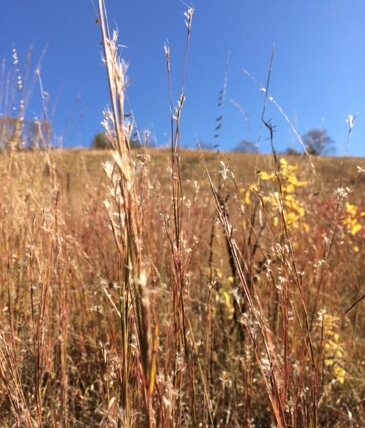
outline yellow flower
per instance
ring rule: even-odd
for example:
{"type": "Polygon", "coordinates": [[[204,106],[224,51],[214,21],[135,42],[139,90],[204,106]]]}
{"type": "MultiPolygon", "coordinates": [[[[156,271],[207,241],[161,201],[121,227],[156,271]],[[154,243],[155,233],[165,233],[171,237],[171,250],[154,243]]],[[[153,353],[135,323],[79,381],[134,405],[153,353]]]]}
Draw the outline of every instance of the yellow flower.
{"type": "Polygon", "coordinates": [[[355,223],[351,229],[350,233],[354,236],[362,229],[362,227],[358,222],[356,225],[355,223]]]}
{"type": "Polygon", "coordinates": [[[333,379],[342,384],[345,382],[346,375],[346,371],[343,367],[343,363],[344,353],[342,344],[340,342],[340,334],[337,332],[335,332],[336,324],[338,317],[326,313],[323,317],[323,334],[326,341],[324,345],[324,357],[323,361],[324,365],[328,368],[329,373],[333,376],[333,379]]]}
{"type": "Polygon", "coordinates": [[[333,369],[335,379],[341,384],[344,384],[346,376],[346,372],[343,368],[339,366],[335,366],[333,369]]]}
{"type": "Polygon", "coordinates": [[[250,195],[251,197],[250,189],[248,192],[247,190],[245,194],[244,201],[245,205],[250,205],[251,200],[250,195]]]}
{"type": "Polygon", "coordinates": [[[352,216],[356,216],[358,209],[358,207],[354,205],[350,204],[346,202],[345,206],[346,208],[346,212],[352,216]]]}
{"type": "Polygon", "coordinates": [[[328,366],[333,366],[334,364],[334,359],[330,358],[326,359],[324,361],[325,366],[330,367],[328,366]]]}
{"type": "Polygon", "coordinates": [[[345,203],[345,208],[347,216],[343,219],[343,223],[344,225],[352,236],[354,236],[363,229],[363,225],[359,222],[359,218],[361,218],[365,216],[363,212],[359,212],[359,208],[355,205],[349,203],[345,203]]]}
{"type": "MultiPolygon", "coordinates": [[[[251,204],[251,194],[254,192],[260,193],[260,200],[268,210],[278,211],[283,217],[287,228],[302,229],[309,232],[309,226],[299,221],[305,216],[306,212],[304,208],[296,196],[296,188],[304,186],[308,183],[297,178],[297,167],[289,165],[287,160],[283,158],[280,161],[280,169],[279,173],[280,181],[280,193],[275,191],[269,195],[265,194],[265,182],[270,181],[277,182],[277,175],[272,172],[260,171],[259,176],[261,180],[257,185],[251,185],[248,191],[245,193],[244,200],[245,205],[251,204]]],[[[273,222],[274,227],[278,227],[280,222],[276,212],[275,215],[271,217],[273,222]]]]}
{"type": "Polygon", "coordinates": [[[264,181],[266,181],[273,180],[275,176],[274,173],[270,173],[270,174],[264,171],[261,171],[260,176],[260,178],[264,181]]]}

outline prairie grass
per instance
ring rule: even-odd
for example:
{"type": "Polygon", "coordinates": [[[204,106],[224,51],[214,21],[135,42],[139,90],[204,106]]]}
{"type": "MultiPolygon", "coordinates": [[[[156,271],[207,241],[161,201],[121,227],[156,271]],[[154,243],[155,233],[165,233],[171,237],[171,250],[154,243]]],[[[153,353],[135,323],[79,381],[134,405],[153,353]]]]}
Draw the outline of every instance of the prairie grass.
{"type": "MultiPolygon", "coordinates": [[[[186,281],[185,312],[188,334],[189,366],[185,367],[184,354],[176,352],[172,289],[171,244],[166,236],[166,216],[171,208],[169,172],[170,155],[156,150],[148,153],[149,180],[143,198],[143,247],[152,266],[148,284],[151,309],[151,326],[158,325],[158,343],[156,358],[156,377],[152,400],[151,425],[162,426],[268,426],[276,422],[265,382],[269,382],[273,365],[278,383],[288,389],[274,398],[285,403],[286,426],[310,426],[315,398],[317,426],[334,426],[337,420],[346,425],[361,426],[363,419],[363,312],[361,303],[345,316],[344,312],[362,294],[363,262],[363,238],[359,235],[352,236],[340,225],[331,248],[325,245],[325,234],[330,238],[335,224],[341,220],[333,183],[329,179],[338,159],[317,159],[315,163],[331,200],[325,199],[314,182],[299,198],[307,212],[308,231],[290,230],[293,255],[285,253],[285,236],[276,237],[267,223],[255,225],[260,247],[256,249],[255,235],[247,226],[254,216],[255,204],[248,208],[253,212],[242,212],[243,189],[248,189],[255,172],[255,159],[243,154],[226,161],[236,176],[228,176],[220,188],[239,253],[239,260],[251,289],[252,297],[271,342],[272,362],[262,354],[259,332],[250,316],[237,273],[232,267],[226,236],[217,222],[214,207],[198,153],[181,152],[182,184],[184,195],[184,245],[191,249],[186,281]],[[303,334],[311,333],[314,357],[309,357],[303,334]],[[299,271],[301,291],[294,287],[293,259],[299,271]],[[345,382],[337,380],[333,366],[345,369],[345,382]],[[250,327],[257,336],[255,345],[246,330],[250,327]],[[183,370],[178,385],[173,371],[183,370]],[[306,315],[300,299],[302,291],[306,315]],[[307,315],[309,326],[302,327],[307,315]],[[313,381],[314,366],[318,373],[313,381]]],[[[44,153],[15,153],[9,171],[7,154],[2,156],[1,235],[1,371],[1,415],[5,425],[39,426],[127,425],[123,404],[122,326],[120,319],[120,256],[103,202],[107,194],[108,179],[102,171],[102,165],[110,157],[109,153],[74,151],[57,151],[49,153],[57,175],[56,183],[50,176],[44,153]]],[[[147,417],[138,354],[137,336],[130,334],[129,399],[131,426],[145,426],[147,417]]],[[[356,180],[357,160],[349,160],[345,186],[356,180]]],[[[361,208],[363,182],[357,181],[357,190],[347,197],[361,208]]],[[[219,162],[207,153],[207,168],[213,171],[219,170],[219,162]]],[[[259,157],[259,166],[268,171],[274,164],[269,157],[259,157]]],[[[300,179],[310,178],[309,168],[300,165],[300,179]]],[[[217,173],[213,178],[217,184],[222,180],[217,173]]]]}
{"type": "MultiPolygon", "coordinates": [[[[346,312],[364,293],[364,182],[361,159],[290,157],[207,153],[180,150],[179,127],[185,96],[183,83],[178,102],[170,101],[172,142],[170,150],[129,148],[134,123],[125,120],[123,108],[127,82],[126,69],[118,53],[116,35],[109,33],[104,5],[100,0],[100,22],[112,109],[105,112],[105,126],[113,151],[50,150],[45,140],[40,152],[5,151],[1,156],[0,237],[0,417],[2,426],[37,427],[75,426],[136,427],[308,427],[363,426],[365,421],[364,308],[361,302],[346,312]]],[[[186,15],[188,49],[193,13],[190,9],[186,15]]],[[[169,73],[169,48],[166,48],[166,65],[169,73]]]]}

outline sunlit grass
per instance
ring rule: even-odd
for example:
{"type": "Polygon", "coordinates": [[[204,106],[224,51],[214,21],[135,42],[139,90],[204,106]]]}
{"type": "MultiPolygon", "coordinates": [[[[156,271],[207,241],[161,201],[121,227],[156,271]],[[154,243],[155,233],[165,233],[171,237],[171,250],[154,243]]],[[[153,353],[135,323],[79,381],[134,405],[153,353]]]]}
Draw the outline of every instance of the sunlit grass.
{"type": "MultiPolygon", "coordinates": [[[[77,150],[51,150],[45,138],[42,150],[18,151],[16,139],[0,156],[0,201],[0,413],[4,426],[34,427],[39,426],[200,427],[313,427],[362,426],[364,422],[364,308],[362,304],[364,271],[364,181],[362,159],[318,158],[221,153],[181,150],[179,138],[180,120],[185,100],[183,85],[175,108],[170,99],[172,144],[170,149],[131,149],[130,142],[134,123],[123,116],[126,66],[119,60],[116,34],[110,35],[105,22],[101,24],[112,109],[105,112],[105,131],[114,149],[107,151],[77,150]]],[[[187,56],[193,13],[191,9],[185,14],[187,30],[187,56]]],[[[167,69],[170,73],[170,50],[166,48],[167,69]]]]}

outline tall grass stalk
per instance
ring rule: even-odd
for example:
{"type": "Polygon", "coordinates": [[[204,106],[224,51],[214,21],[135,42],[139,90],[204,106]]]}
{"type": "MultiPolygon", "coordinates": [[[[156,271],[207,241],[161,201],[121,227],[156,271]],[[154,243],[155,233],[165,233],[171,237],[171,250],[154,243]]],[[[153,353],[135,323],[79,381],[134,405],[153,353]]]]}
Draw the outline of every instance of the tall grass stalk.
{"type": "Polygon", "coordinates": [[[196,425],[196,419],[194,399],[194,381],[191,363],[191,352],[188,340],[189,331],[185,299],[189,294],[187,276],[186,278],[191,253],[186,246],[184,231],[184,199],[181,170],[180,139],[180,127],[182,112],[186,97],[185,90],[185,81],[194,10],[190,7],[185,13],[187,33],[186,38],[186,43],[181,82],[180,95],[176,107],[174,106],[173,97],[170,54],[170,47],[165,45],[165,56],[169,91],[170,111],[171,155],[171,180],[172,202],[172,222],[169,218],[166,222],[167,237],[169,241],[172,260],[172,298],[173,322],[174,328],[173,333],[175,348],[171,356],[172,360],[173,382],[174,387],[177,392],[177,404],[173,418],[177,425],[181,425],[183,376],[187,372],[188,376],[190,403],[192,423],[196,425]]]}
{"type": "Polygon", "coordinates": [[[112,205],[108,204],[110,221],[119,255],[119,284],[120,290],[119,307],[122,341],[121,358],[123,366],[121,374],[121,389],[120,403],[125,413],[119,424],[127,427],[131,425],[133,416],[132,400],[139,383],[142,382],[145,405],[145,412],[148,427],[154,426],[154,415],[152,407],[152,395],[154,388],[156,370],[157,332],[157,326],[153,331],[152,326],[150,300],[148,287],[150,268],[148,259],[143,252],[143,222],[140,198],[136,175],[136,161],[133,157],[130,144],[133,127],[133,122],[127,122],[124,109],[126,87],[128,82],[126,77],[127,67],[121,58],[117,42],[117,31],[110,35],[104,1],[99,0],[99,14],[102,42],[104,50],[104,58],[109,86],[110,97],[112,109],[106,112],[104,124],[107,135],[113,146],[114,165],[106,164],[106,172],[111,183],[110,193],[113,200],[112,205]],[[139,375],[136,379],[132,379],[134,359],[131,347],[133,334],[137,334],[137,341],[138,369],[139,375]],[[131,381],[134,386],[131,390],[131,381]]]}

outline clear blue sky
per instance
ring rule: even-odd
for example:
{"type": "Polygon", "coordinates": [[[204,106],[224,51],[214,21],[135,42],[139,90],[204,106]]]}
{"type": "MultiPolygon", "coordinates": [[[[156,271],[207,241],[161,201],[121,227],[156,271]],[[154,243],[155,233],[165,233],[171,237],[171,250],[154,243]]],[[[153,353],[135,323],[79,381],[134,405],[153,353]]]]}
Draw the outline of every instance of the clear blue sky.
{"type": "MultiPolygon", "coordinates": [[[[188,4],[195,8],[186,81],[186,104],[183,111],[181,144],[194,147],[196,140],[215,145],[215,120],[220,114],[217,104],[219,93],[223,86],[228,52],[229,56],[227,89],[220,145],[221,150],[231,150],[243,139],[255,142],[259,139],[263,94],[243,72],[244,68],[264,85],[266,81],[272,46],[276,47],[271,79],[270,92],[302,135],[311,129],[325,128],[335,142],[337,155],[344,154],[347,131],[346,116],[350,114],[358,114],[348,154],[365,157],[365,0],[195,0],[188,4]]],[[[24,66],[26,50],[33,45],[33,70],[46,46],[41,69],[44,88],[50,95],[52,123],[56,134],[63,135],[63,146],[89,146],[94,135],[101,131],[102,111],[109,102],[104,70],[101,59],[100,28],[95,23],[95,11],[91,0],[0,0],[0,59],[5,58],[10,68],[13,47],[17,49],[20,66],[24,66]]],[[[187,8],[180,0],[106,0],[111,28],[118,25],[124,58],[130,63],[129,76],[132,82],[128,95],[140,131],[149,129],[157,144],[166,144],[169,139],[169,108],[166,71],[163,47],[167,41],[170,45],[175,100],[179,93],[186,34],[183,14],[187,8]]],[[[266,118],[276,126],[275,145],[279,151],[291,146],[298,148],[292,130],[272,104],[267,107],[266,118]]],[[[28,119],[41,114],[39,88],[35,87],[27,113],[28,119]]],[[[267,132],[263,129],[260,152],[268,152],[267,132]]]]}

